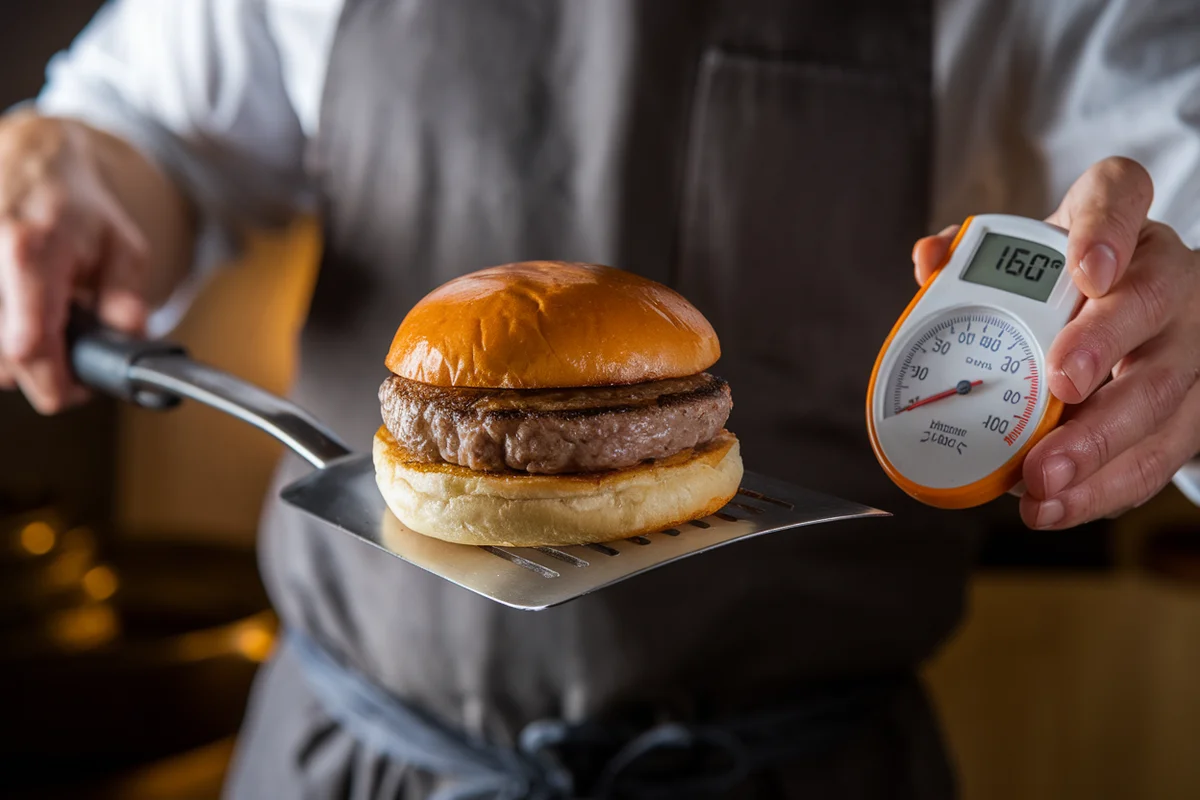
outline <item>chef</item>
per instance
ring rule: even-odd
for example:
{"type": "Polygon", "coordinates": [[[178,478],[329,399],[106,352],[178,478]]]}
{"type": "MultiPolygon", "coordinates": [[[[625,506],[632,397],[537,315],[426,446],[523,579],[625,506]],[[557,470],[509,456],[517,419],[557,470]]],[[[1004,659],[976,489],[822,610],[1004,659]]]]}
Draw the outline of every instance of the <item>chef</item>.
{"type": "MultiPolygon", "coordinates": [[[[71,299],[93,305],[107,324],[151,336],[167,331],[203,278],[238,249],[242,230],[316,212],[326,248],[305,326],[293,396],[363,452],[379,422],[376,398],[386,346],[407,308],[439,283],[484,266],[534,258],[611,263],[677,287],[713,321],[725,351],[716,371],[734,387],[736,429],[750,468],[895,512],[892,520],[829,525],[741,544],[539,614],[510,611],[372,550],[268,499],[260,541],[263,573],[289,634],[258,678],[228,787],[231,798],[952,797],[956,793],[932,713],[912,672],[956,626],[975,541],[1018,520],[1051,535],[1146,502],[1173,479],[1187,490],[1200,440],[1200,172],[1200,30],[1192,0],[1126,0],[1012,4],[1004,0],[302,0],[115,0],[50,67],[44,92],[0,122],[0,380],[47,414],[84,400],[64,362],[63,327],[71,299]],[[903,261],[911,249],[918,279],[929,275],[964,216],[988,211],[1047,217],[1070,230],[1068,268],[1089,301],[1049,353],[1051,391],[1070,405],[1070,419],[1027,456],[1024,494],[969,512],[938,512],[907,500],[882,474],[867,443],[861,407],[874,354],[916,287],[903,261]]],[[[278,486],[307,469],[291,456],[279,466],[278,486]]]]}

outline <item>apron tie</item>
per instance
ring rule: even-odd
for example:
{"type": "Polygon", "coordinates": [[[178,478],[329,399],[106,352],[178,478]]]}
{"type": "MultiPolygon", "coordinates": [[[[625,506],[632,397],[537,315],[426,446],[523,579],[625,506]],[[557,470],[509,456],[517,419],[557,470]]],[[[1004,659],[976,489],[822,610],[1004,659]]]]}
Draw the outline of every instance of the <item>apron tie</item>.
{"type": "Polygon", "coordinates": [[[751,775],[751,757],[743,744],[730,734],[714,726],[689,726],[670,721],[656,726],[632,739],[612,758],[597,782],[596,797],[609,797],[621,783],[621,778],[641,761],[651,761],[655,755],[701,750],[710,754],[724,756],[725,766],[712,769],[721,759],[704,761],[706,771],[703,775],[682,779],[675,777],[657,788],[652,780],[641,779],[624,788],[639,798],[695,796],[729,793],[751,775]]]}
{"type": "Polygon", "coordinates": [[[342,664],[310,637],[293,629],[284,634],[282,645],[296,657],[308,684],[328,714],[364,745],[372,747],[401,763],[409,764],[439,776],[457,778],[454,784],[435,793],[430,800],[570,800],[574,790],[570,773],[545,750],[531,751],[498,747],[456,730],[424,711],[401,701],[360,673],[342,664]]]}
{"type": "Polygon", "coordinates": [[[535,720],[520,730],[515,748],[501,747],[473,737],[393,695],[361,673],[345,665],[306,634],[290,629],[283,638],[283,647],[295,656],[309,685],[327,713],[360,742],[396,760],[455,782],[431,795],[431,800],[575,800],[582,789],[597,800],[619,797],[641,800],[722,795],[734,790],[757,769],[783,760],[815,755],[845,739],[878,707],[915,679],[910,672],[854,681],[831,687],[799,704],[713,723],[663,722],[641,731],[591,722],[575,724],[559,719],[535,720]],[[592,767],[580,776],[563,753],[586,754],[592,767]]]}

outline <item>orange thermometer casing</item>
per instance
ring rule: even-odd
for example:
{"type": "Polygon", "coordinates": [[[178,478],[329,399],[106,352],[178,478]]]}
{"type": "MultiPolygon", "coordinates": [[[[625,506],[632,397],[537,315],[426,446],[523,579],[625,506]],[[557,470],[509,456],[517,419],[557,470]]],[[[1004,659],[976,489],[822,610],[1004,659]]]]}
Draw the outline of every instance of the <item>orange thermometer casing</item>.
{"type": "Polygon", "coordinates": [[[874,364],[867,393],[866,414],[871,445],[885,473],[908,494],[926,504],[951,510],[981,505],[1011,490],[1020,480],[1023,461],[1030,449],[1059,423],[1064,405],[1049,393],[1044,359],[1056,335],[1073,318],[1082,297],[1066,268],[1067,232],[1046,222],[1009,215],[977,215],[964,221],[942,263],[916,294],[888,334],[874,364]]]}

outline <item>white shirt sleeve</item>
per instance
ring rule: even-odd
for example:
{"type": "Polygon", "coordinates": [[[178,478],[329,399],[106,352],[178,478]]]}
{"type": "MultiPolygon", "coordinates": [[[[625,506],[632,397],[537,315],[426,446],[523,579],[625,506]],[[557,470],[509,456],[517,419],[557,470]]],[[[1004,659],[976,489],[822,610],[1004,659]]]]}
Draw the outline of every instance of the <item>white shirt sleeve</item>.
{"type": "Polygon", "coordinates": [[[329,49],[341,3],[310,0],[111,0],[67,50],[49,62],[46,85],[35,102],[43,113],[78,118],[129,141],[166,169],[195,203],[201,221],[192,279],[152,321],[153,333],[171,328],[208,272],[236,253],[242,229],[277,224],[313,207],[314,195],[305,158],[315,127],[329,49]]]}
{"type": "MultiPolygon", "coordinates": [[[[1118,0],[1067,13],[1061,6],[1089,4],[1053,4],[1062,20],[1061,40],[1065,49],[1078,52],[1078,60],[1070,71],[1073,79],[1043,103],[1031,120],[1031,138],[1044,153],[1049,187],[1061,195],[1088,165],[1108,155],[1127,155],[1145,166],[1154,180],[1155,194],[1149,216],[1173,227],[1190,247],[1200,247],[1200,18],[1195,0],[1118,0]]],[[[1200,457],[1177,472],[1172,482],[1193,502],[1200,506],[1200,457]]]]}
{"type": "Polygon", "coordinates": [[[960,221],[965,215],[993,209],[1043,217],[1052,211],[1072,184],[1091,164],[1117,154],[1136,159],[1148,169],[1156,186],[1150,216],[1174,227],[1192,247],[1200,246],[1200,24],[1194,0],[1077,0],[1067,3],[1032,0],[938,0],[934,87],[939,104],[935,177],[934,225],[960,221]]]}
{"type": "MultiPolygon", "coordinates": [[[[932,230],[963,219],[968,214],[998,210],[1038,217],[1049,215],[1076,179],[1092,164],[1108,156],[1121,155],[1136,159],[1150,171],[1156,190],[1149,216],[1172,226],[1192,248],[1200,247],[1200,25],[1195,0],[1079,0],[1067,4],[1042,0],[938,0],[934,83],[939,109],[932,230]]],[[[1200,462],[1198,458],[1178,472],[1173,482],[1194,502],[1200,505],[1200,462]]]]}
{"type": "Polygon", "coordinates": [[[1083,169],[1108,155],[1125,155],[1144,164],[1154,180],[1155,195],[1149,216],[1174,227],[1191,248],[1200,246],[1200,12],[1194,0],[1118,0],[1092,3],[1041,4],[1048,15],[1052,4],[1064,62],[1055,66],[1071,77],[1033,106],[1028,125],[1031,139],[1044,155],[1048,188],[1060,198],[1083,169]]]}

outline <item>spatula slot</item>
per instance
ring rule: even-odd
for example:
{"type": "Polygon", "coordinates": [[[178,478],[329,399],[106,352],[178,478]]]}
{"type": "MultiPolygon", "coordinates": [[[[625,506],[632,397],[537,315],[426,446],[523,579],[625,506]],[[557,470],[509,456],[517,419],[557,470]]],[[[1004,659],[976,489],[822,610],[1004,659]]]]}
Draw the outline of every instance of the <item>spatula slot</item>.
{"type": "Polygon", "coordinates": [[[545,578],[559,578],[561,574],[556,571],[511,552],[495,546],[482,546],[483,550],[540,575],[545,578]]]}
{"type": "Polygon", "coordinates": [[[693,526],[698,528],[705,529],[711,528],[710,524],[702,520],[694,520],[687,523],[693,526]]]}
{"type": "Polygon", "coordinates": [[[639,535],[639,536],[630,537],[626,540],[639,545],[648,545],[652,543],[648,538],[639,535]]]}
{"type": "Polygon", "coordinates": [[[610,556],[616,556],[621,552],[604,544],[592,543],[594,544],[587,544],[586,547],[597,552],[610,556]]]}
{"type": "Polygon", "coordinates": [[[738,489],[738,493],[748,497],[773,504],[791,510],[795,508],[792,503],[769,496],[757,491],[743,487],[738,489]]]}
{"type": "Polygon", "coordinates": [[[673,528],[669,528],[660,532],[666,535],[674,537],[680,535],[680,530],[673,528]]]}
{"type": "Polygon", "coordinates": [[[743,510],[756,515],[763,513],[763,509],[749,504],[742,503],[735,501],[731,501],[727,505],[743,510]]]}
{"type": "Polygon", "coordinates": [[[735,522],[739,521],[739,518],[731,514],[722,511],[718,511],[713,515],[722,520],[730,522],[735,522]]]}
{"type": "Polygon", "coordinates": [[[589,562],[585,560],[555,548],[546,546],[533,548],[539,552],[569,564],[575,567],[580,568],[589,566],[589,562]]]}

